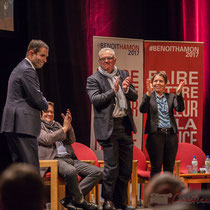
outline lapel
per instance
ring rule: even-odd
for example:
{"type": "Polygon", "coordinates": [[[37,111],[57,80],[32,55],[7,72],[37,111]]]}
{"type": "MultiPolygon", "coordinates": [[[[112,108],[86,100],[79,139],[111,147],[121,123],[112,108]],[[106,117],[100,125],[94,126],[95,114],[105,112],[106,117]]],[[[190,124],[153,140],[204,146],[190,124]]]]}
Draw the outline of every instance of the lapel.
{"type": "Polygon", "coordinates": [[[118,75],[120,75],[120,85],[122,88],[122,82],[123,82],[125,78],[124,79],[123,71],[119,71],[119,68],[117,74],[118,75]]]}
{"type": "Polygon", "coordinates": [[[171,108],[172,103],[170,101],[169,95],[170,97],[169,93],[165,93],[165,96],[167,100],[169,111],[171,108]]]}
{"type": "Polygon", "coordinates": [[[153,91],[151,95],[150,102],[150,103],[152,106],[154,111],[157,112],[158,110],[156,99],[155,92],[153,91]]]}
{"type": "MultiPolygon", "coordinates": [[[[112,88],[111,87],[106,77],[99,72],[98,71],[100,82],[101,85],[104,90],[108,90],[112,88]]],[[[117,76],[121,75],[120,76],[120,85],[122,88],[122,83],[125,78],[124,77],[126,76],[123,75],[123,71],[119,71],[119,70],[118,68],[117,76]]]]}
{"type": "Polygon", "coordinates": [[[111,87],[106,77],[99,72],[98,72],[100,83],[101,86],[104,91],[110,90],[111,88],[111,87]]]}
{"type": "MultiPolygon", "coordinates": [[[[155,111],[159,111],[158,110],[156,99],[155,92],[153,91],[151,95],[151,100],[150,98],[151,102],[151,103],[153,107],[155,110],[155,111]]],[[[171,96],[167,93],[165,93],[165,96],[167,100],[169,111],[171,108],[172,103],[170,101],[170,97],[168,96],[171,96]]]]}
{"type": "Polygon", "coordinates": [[[31,69],[36,72],[37,72],[36,69],[34,69],[31,65],[31,64],[27,59],[23,59],[22,61],[24,64],[25,65],[26,65],[31,69]]]}

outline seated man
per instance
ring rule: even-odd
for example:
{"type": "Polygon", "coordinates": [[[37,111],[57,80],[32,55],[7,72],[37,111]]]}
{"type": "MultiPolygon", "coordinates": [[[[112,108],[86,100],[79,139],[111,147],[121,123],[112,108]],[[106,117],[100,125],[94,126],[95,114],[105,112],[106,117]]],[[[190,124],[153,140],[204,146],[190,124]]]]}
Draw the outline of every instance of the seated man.
{"type": "MultiPolygon", "coordinates": [[[[61,202],[65,208],[72,210],[76,209],[77,207],[89,210],[94,210],[98,209],[98,206],[92,203],[88,203],[83,197],[99,182],[102,177],[102,171],[98,168],[94,166],[84,162],[78,160],[71,145],[75,140],[75,136],[73,128],[71,124],[72,118],[69,108],[66,112],[66,115],[62,114],[63,120],[63,126],[54,120],[54,103],[48,101],[48,108],[47,112],[42,112],[41,123],[41,131],[38,140],[39,155],[39,159],[44,160],[50,160],[55,159],[59,160],[58,167],[59,173],[61,177],[63,177],[66,184],[67,189],[67,193],[66,197],[61,202]],[[83,178],[79,184],[78,180],[78,175],[83,178]]],[[[48,168],[41,168],[41,175],[43,176],[46,172],[48,168]]]]}

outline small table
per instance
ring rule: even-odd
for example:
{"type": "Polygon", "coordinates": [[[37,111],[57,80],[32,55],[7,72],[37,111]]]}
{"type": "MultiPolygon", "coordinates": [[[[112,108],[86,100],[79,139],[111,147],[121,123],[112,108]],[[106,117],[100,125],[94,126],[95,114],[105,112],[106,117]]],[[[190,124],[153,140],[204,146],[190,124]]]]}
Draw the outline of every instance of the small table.
{"type": "Polygon", "coordinates": [[[186,186],[188,186],[188,184],[197,183],[210,183],[210,173],[194,173],[190,174],[181,174],[179,175],[182,179],[186,186]]]}

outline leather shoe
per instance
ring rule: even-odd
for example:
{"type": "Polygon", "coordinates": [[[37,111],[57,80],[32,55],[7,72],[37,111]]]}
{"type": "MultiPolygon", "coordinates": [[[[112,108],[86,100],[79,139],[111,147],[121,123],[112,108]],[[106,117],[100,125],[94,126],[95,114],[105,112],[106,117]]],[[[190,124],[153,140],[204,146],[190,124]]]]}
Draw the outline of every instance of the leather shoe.
{"type": "Polygon", "coordinates": [[[77,203],[72,201],[72,203],[75,207],[82,208],[85,210],[98,210],[99,207],[95,204],[87,202],[84,198],[83,201],[81,203],[77,203]]]}
{"type": "Polygon", "coordinates": [[[63,199],[61,200],[60,201],[60,202],[63,206],[69,210],[77,210],[77,209],[71,202],[64,199],[63,199]]]}
{"type": "Polygon", "coordinates": [[[120,209],[127,210],[135,210],[135,207],[133,206],[124,205],[120,207],[122,208],[120,209]]]}
{"type": "Polygon", "coordinates": [[[115,209],[114,205],[112,201],[105,201],[103,204],[103,210],[111,210],[115,209]]]}

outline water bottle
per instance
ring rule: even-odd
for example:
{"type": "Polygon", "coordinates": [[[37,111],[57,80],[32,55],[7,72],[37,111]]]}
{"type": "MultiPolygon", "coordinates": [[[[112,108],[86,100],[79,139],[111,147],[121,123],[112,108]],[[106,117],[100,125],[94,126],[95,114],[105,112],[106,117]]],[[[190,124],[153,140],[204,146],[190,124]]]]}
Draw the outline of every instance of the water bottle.
{"type": "Polygon", "coordinates": [[[210,173],[210,159],[208,154],[206,157],[205,163],[206,173],[210,173]]]}
{"type": "Polygon", "coordinates": [[[193,155],[192,164],[192,173],[198,173],[198,162],[195,155],[194,157],[193,155]]]}

